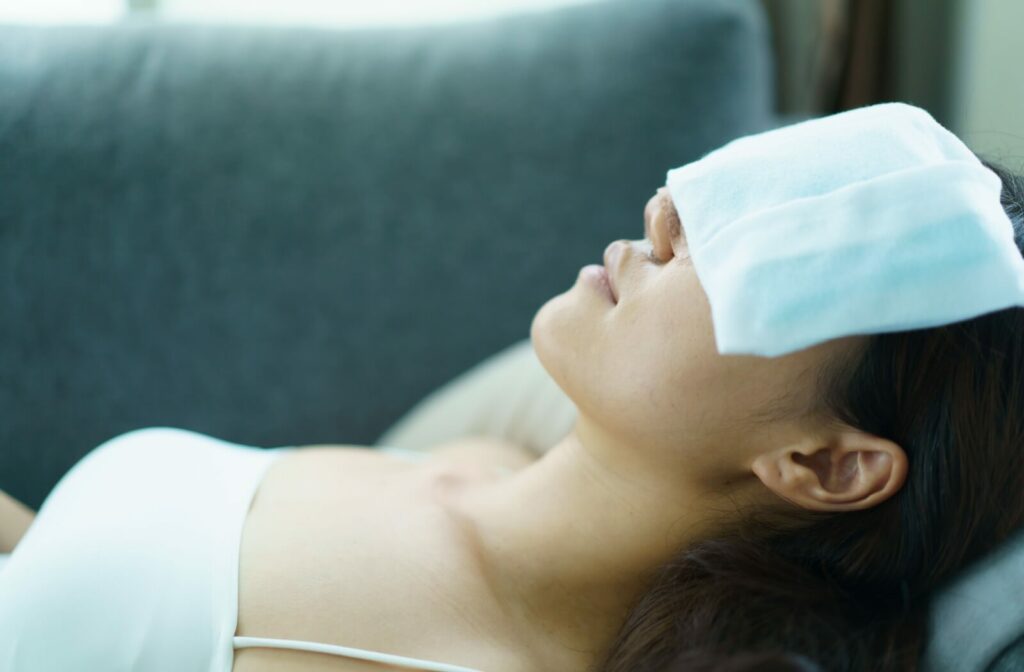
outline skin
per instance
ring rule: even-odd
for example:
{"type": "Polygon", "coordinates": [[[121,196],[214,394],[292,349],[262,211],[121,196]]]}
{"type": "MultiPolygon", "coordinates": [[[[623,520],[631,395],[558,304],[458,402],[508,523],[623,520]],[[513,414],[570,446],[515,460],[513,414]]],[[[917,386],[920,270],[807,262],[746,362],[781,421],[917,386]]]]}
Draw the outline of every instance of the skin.
{"type": "Polygon", "coordinates": [[[459,525],[480,573],[503,612],[506,627],[515,627],[555,669],[580,669],[609,644],[651,573],[685,546],[719,530],[741,503],[781,510],[794,507],[839,512],[870,508],[892,496],[904,484],[907,459],[899,445],[848,426],[822,423],[804,416],[760,424],[753,422],[753,411],[787,391],[797,403],[810,401],[814,373],[830,355],[850,353],[863,337],[840,338],[776,358],[717,354],[710,307],[688,255],[684,232],[667,191],[662,187],[644,207],[644,239],[614,241],[605,256],[619,302],[614,304],[581,274],[570,289],[546,302],[533,318],[530,335],[540,362],[579,409],[574,429],[534,463],[507,478],[480,483],[455,483],[437,496],[459,525]]]}

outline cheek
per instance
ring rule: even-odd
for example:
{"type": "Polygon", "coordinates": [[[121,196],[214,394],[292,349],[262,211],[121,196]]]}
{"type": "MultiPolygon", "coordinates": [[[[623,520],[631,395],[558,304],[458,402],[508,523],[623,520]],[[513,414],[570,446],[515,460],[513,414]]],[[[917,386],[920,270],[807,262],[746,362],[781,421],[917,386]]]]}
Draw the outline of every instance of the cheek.
{"type": "Polygon", "coordinates": [[[619,380],[622,397],[618,402],[633,406],[642,405],[644,414],[654,418],[670,416],[681,418],[700,408],[716,396],[716,385],[721,379],[720,366],[723,360],[715,345],[709,306],[704,293],[691,269],[656,268],[640,294],[630,305],[620,305],[621,310],[609,326],[613,330],[607,361],[616,363],[609,375],[619,380]]]}
{"type": "Polygon", "coordinates": [[[643,342],[657,355],[659,360],[674,370],[700,375],[714,359],[720,359],[715,342],[710,305],[704,291],[691,266],[674,262],[672,266],[659,269],[647,284],[643,295],[629,317],[628,324],[638,342],[643,342]]]}

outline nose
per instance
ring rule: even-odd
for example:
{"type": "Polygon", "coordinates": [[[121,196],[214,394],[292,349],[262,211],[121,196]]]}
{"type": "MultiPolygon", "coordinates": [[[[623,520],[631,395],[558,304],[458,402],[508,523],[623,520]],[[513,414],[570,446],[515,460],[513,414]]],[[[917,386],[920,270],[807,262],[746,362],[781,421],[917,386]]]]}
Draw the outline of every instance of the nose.
{"type": "Polygon", "coordinates": [[[644,208],[644,228],[646,237],[653,240],[650,228],[654,218],[659,210],[667,207],[671,202],[667,187],[662,186],[657,189],[655,194],[649,199],[644,208]]]}
{"type": "Polygon", "coordinates": [[[644,209],[644,216],[645,232],[649,232],[648,230],[654,214],[660,205],[661,199],[661,189],[659,189],[654,196],[651,197],[647,202],[644,209]]]}

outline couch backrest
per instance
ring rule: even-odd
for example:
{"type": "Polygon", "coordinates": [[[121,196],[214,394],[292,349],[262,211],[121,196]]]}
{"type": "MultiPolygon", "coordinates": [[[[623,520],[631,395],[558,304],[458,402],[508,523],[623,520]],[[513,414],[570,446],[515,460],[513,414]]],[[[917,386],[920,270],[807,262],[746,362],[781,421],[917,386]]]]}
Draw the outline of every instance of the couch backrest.
{"type": "Polygon", "coordinates": [[[595,263],[611,239],[643,237],[642,207],[670,168],[693,160],[729,140],[774,124],[769,28],[758,4],[741,0],[615,0],[472,22],[414,28],[344,30],[139,24],[105,26],[0,28],[0,361],[0,488],[36,507],[69,466],[99,442],[130,429],[155,425],[183,427],[254,446],[347,442],[368,445],[422,396],[495,351],[528,336],[533,315],[545,301],[571,287],[582,264],[595,263]]]}

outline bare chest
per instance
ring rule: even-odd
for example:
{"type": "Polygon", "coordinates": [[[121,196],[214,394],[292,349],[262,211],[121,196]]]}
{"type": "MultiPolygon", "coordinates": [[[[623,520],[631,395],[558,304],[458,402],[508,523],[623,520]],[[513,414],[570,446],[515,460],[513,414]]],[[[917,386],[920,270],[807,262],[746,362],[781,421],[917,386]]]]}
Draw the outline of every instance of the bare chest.
{"type": "MultiPolygon", "coordinates": [[[[471,568],[453,525],[429,494],[440,479],[479,478],[482,474],[453,465],[420,464],[358,448],[306,447],[271,464],[257,492],[243,528],[239,568],[239,611],[236,635],[305,640],[426,659],[493,672],[516,672],[529,669],[516,655],[517,647],[501,633],[499,611],[487,598],[486,586],[471,568]]],[[[261,672],[286,669],[292,672],[381,670],[391,668],[381,663],[310,652],[264,648],[236,649],[233,672],[261,672]]]]}

